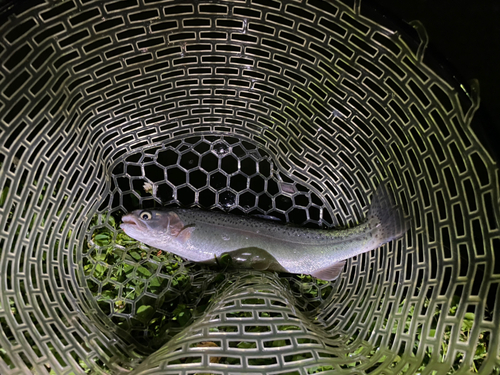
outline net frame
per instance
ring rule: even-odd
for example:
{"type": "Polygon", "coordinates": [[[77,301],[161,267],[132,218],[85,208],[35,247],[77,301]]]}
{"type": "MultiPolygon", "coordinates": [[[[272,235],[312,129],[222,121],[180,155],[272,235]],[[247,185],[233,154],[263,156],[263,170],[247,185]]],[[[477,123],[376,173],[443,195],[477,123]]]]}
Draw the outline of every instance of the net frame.
{"type": "MultiPolygon", "coordinates": [[[[117,207],[110,198],[112,166],[129,155],[204,133],[234,137],[258,146],[279,172],[276,179],[280,194],[268,198],[273,202],[281,195],[294,200],[301,186],[324,198],[316,225],[353,225],[363,219],[369,197],[381,179],[389,179],[395,196],[416,223],[405,239],[350,260],[325,302],[317,299],[318,318],[329,334],[345,337],[344,347],[365,365],[337,371],[366,373],[467,372],[476,363],[485,374],[498,370],[499,286],[498,169],[469,126],[478,103],[477,92],[460,87],[446,71],[425,60],[427,39],[421,26],[414,24],[422,40],[418,43],[371,13],[369,19],[362,13],[365,5],[337,2],[234,2],[166,3],[145,0],[106,3],[86,1],[42,2],[2,10],[7,17],[0,30],[0,182],[1,358],[1,373],[44,372],[125,371],[144,359],[144,349],[118,328],[95,298],[103,291],[99,279],[95,295],[84,268],[84,246],[93,235],[89,228],[92,218],[108,204],[112,206],[97,224],[118,235],[108,212],[117,207]],[[486,355],[476,360],[476,352],[487,342],[486,355]],[[377,367],[382,356],[370,352],[376,347],[388,357],[377,367]],[[463,337],[464,324],[472,325],[463,337]]],[[[217,188],[211,190],[216,196],[213,207],[222,208],[217,188]]],[[[198,201],[182,202],[176,198],[169,203],[202,204],[198,201]]],[[[185,185],[196,195],[198,187],[185,185]]],[[[138,197],[139,203],[154,201],[138,197]]]]}

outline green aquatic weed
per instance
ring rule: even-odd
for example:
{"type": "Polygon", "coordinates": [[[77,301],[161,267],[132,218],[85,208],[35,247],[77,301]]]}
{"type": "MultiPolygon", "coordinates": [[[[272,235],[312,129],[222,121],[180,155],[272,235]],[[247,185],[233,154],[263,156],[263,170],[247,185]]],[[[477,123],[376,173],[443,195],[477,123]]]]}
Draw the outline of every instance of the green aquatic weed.
{"type": "Polygon", "coordinates": [[[308,374],[314,374],[332,370],[334,370],[334,367],[330,365],[325,365],[327,366],[315,366],[308,369],[308,374]]]}
{"type": "Polygon", "coordinates": [[[9,191],[9,187],[7,186],[3,188],[1,193],[0,194],[0,207],[4,207],[3,206],[7,198],[9,191]]]}

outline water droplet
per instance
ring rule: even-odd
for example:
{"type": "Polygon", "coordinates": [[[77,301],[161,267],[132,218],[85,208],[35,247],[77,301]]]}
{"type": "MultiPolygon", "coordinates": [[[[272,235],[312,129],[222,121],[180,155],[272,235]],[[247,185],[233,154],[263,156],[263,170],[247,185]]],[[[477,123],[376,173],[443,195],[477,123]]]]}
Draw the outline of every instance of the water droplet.
{"type": "Polygon", "coordinates": [[[228,234],[224,233],[221,235],[221,238],[225,241],[226,241],[230,240],[230,236],[228,234]]]}
{"type": "Polygon", "coordinates": [[[234,193],[226,191],[226,192],[221,193],[219,197],[219,202],[223,208],[228,209],[235,205],[236,199],[236,197],[234,193]]]}
{"type": "Polygon", "coordinates": [[[218,143],[214,145],[213,144],[213,149],[216,154],[221,155],[227,154],[229,151],[228,147],[226,144],[222,143],[218,143]]]}
{"type": "Polygon", "coordinates": [[[227,209],[231,208],[234,204],[234,202],[224,202],[221,204],[223,208],[227,209]]]}

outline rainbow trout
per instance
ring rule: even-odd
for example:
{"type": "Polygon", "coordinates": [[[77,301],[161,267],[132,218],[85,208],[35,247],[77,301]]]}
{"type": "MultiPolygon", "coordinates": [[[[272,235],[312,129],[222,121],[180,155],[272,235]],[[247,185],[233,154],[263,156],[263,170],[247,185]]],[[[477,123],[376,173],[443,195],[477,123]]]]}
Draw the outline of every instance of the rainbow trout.
{"type": "Polygon", "coordinates": [[[324,280],[335,280],[343,269],[346,259],[374,249],[388,242],[402,237],[409,227],[399,207],[395,206],[385,185],[381,184],[375,193],[365,222],[353,228],[339,230],[333,229],[309,229],[251,217],[193,209],[147,210],[136,210],[123,217],[121,227],[128,236],[153,247],[170,252],[194,262],[215,263],[227,253],[238,267],[311,275],[324,280]]]}

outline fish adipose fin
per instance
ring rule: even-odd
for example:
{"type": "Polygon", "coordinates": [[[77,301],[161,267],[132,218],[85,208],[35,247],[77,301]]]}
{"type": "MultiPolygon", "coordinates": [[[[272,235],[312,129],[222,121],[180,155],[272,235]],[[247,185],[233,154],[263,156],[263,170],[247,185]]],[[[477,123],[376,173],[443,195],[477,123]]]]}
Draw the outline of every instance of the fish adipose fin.
{"type": "Polygon", "coordinates": [[[318,270],[312,273],[311,272],[311,276],[318,278],[318,279],[330,281],[337,279],[342,271],[346,262],[347,261],[343,260],[335,263],[327,267],[318,270]]]}
{"type": "Polygon", "coordinates": [[[409,227],[409,221],[404,218],[404,214],[401,208],[395,204],[391,197],[386,184],[381,183],[373,197],[371,206],[368,215],[368,220],[372,225],[373,234],[379,239],[381,245],[401,237],[405,234],[409,227]]]}

